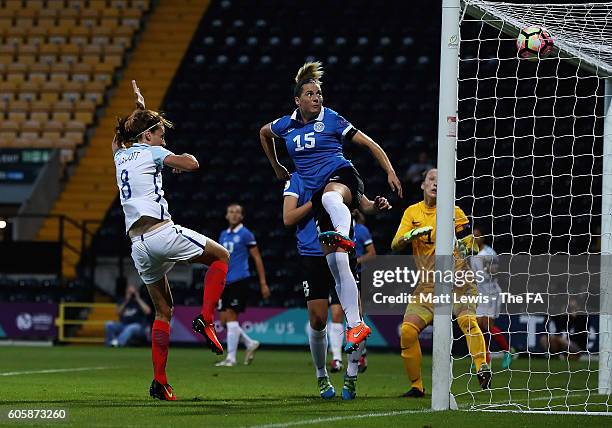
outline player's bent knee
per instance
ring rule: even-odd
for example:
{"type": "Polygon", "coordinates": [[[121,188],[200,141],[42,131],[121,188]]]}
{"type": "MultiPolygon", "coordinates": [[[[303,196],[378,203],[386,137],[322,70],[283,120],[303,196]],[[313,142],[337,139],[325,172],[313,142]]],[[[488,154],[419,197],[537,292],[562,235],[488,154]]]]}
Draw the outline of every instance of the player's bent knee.
{"type": "Polygon", "coordinates": [[[310,322],[310,326],[313,330],[322,331],[326,326],[326,321],[322,319],[318,318],[316,319],[311,319],[310,322]]]}
{"type": "Polygon", "coordinates": [[[228,250],[224,248],[224,250],[219,257],[219,261],[223,262],[227,264],[229,263],[230,255],[229,251],[228,250]]]}
{"type": "Polygon", "coordinates": [[[326,327],[327,321],[327,317],[319,314],[310,314],[309,318],[310,326],[313,330],[321,331],[322,330],[326,327]]]}
{"type": "Polygon", "coordinates": [[[418,337],[420,332],[418,327],[414,324],[409,322],[403,322],[401,326],[401,333],[400,342],[402,350],[412,347],[418,341],[418,337]]]}

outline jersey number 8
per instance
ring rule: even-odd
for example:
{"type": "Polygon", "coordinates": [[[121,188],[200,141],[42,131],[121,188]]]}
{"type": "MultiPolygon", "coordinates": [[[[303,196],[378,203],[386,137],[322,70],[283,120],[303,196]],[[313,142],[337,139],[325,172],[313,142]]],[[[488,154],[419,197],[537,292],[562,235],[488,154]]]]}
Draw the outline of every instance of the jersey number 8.
{"type": "Polygon", "coordinates": [[[124,169],[124,170],[121,171],[121,184],[122,182],[121,189],[120,187],[122,197],[126,200],[130,198],[131,196],[131,188],[129,184],[129,180],[128,171],[124,169]]]}
{"type": "Polygon", "coordinates": [[[311,132],[304,135],[305,146],[301,146],[301,135],[297,135],[293,140],[296,144],[295,152],[296,151],[301,151],[305,149],[314,148],[316,143],[315,137],[314,136],[314,132],[311,132]]]}

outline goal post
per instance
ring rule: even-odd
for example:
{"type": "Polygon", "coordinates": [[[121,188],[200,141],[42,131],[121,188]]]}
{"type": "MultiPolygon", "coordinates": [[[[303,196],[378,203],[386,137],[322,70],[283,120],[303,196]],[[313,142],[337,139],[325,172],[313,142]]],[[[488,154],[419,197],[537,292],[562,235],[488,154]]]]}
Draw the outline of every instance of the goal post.
{"type": "MultiPolygon", "coordinates": [[[[553,411],[610,414],[612,382],[612,3],[524,4],[469,0],[443,0],[442,15],[438,133],[438,187],[436,225],[436,271],[453,269],[454,227],[454,204],[466,211],[473,226],[483,226],[494,250],[512,262],[523,256],[531,261],[544,256],[549,262],[560,255],[568,259],[567,283],[559,292],[559,274],[533,274],[528,270],[526,287],[539,275],[545,277],[547,304],[560,294],[568,303],[548,312],[527,308],[520,314],[502,306],[503,332],[511,345],[521,348],[512,356],[521,358],[502,371],[493,360],[493,389],[488,391],[472,390],[474,371],[466,358],[454,357],[452,350],[460,339],[452,335],[452,304],[435,304],[433,340],[432,410],[450,409],[456,395],[460,407],[487,410],[553,411]],[[579,332],[589,337],[585,352],[553,352],[549,322],[554,316],[566,316],[577,299],[585,303],[576,313],[585,314],[587,327],[579,332]],[[521,29],[530,26],[544,26],[554,39],[554,51],[547,57],[532,61],[517,58],[515,42],[521,29]],[[589,277],[584,288],[575,288],[570,267],[572,258],[581,256],[587,261],[581,278],[589,277]],[[597,259],[597,273],[589,267],[592,259],[597,259]],[[546,346],[538,341],[542,334],[548,337],[546,346]]],[[[448,293],[453,285],[449,282],[435,283],[435,295],[448,293]]],[[[516,276],[507,267],[507,287],[504,291],[516,290],[516,276]]],[[[569,330],[564,337],[569,341],[569,330]]]]}
{"type": "MultiPolygon", "coordinates": [[[[441,56],[440,65],[440,86],[438,128],[438,153],[437,164],[439,172],[437,189],[435,262],[437,271],[441,272],[454,269],[452,258],[454,243],[454,236],[455,162],[457,99],[458,57],[460,0],[443,0],[442,9],[441,56]]],[[[450,358],[452,339],[451,303],[441,302],[434,305],[432,372],[437,375],[432,376],[432,410],[444,410],[450,407],[451,365],[450,358]]],[[[452,282],[435,282],[434,294],[438,296],[451,293],[452,282]]]]}
{"type": "Polygon", "coordinates": [[[602,261],[600,283],[600,307],[599,330],[599,358],[598,393],[604,395],[612,395],[612,101],[612,78],[608,77],[605,81],[604,117],[603,160],[602,201],[601,236],[601,249],[602,261]]]}

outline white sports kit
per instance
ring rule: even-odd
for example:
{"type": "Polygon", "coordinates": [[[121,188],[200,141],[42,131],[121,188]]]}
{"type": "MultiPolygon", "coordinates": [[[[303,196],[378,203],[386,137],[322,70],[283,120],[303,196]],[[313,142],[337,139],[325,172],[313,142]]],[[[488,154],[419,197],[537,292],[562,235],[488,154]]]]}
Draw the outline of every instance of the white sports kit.
{"type": "Polygon", "coordinates": [[[488,302],[479,302],[476,312],[477,317],[481,317],[498,318],[500,312],[501,302],[500,295],[501,289],[497,281],[491,274],[491,266],[498,264],[498,255],[490,246],[484,245],[477,255],[470,260],[473,272],[479,271],[483,273],[484,281],[477,283],[478,293],[483,296],[488,296],[488,302]]]}
{"type": "MultiPolygon", "coordinates": [[[[174,153],[160,146],[151,146],[147,144],[133,144],[131,148],[118,150],[115,154],[116,177],[122,206],[125,215],[126,233],[140,217],[146,216],[162,220],[170,220],[171,217],[162,187],[162,170],[165,157],[174,153]]],[[[192,230],[174,224],[170,222],[152,231],[132,238],[132,257],[140,276],[145,284],[150,284],[162,279],[164,275],[170,271],[176,262],[186,262],[202,254],[206,244],[206,237],[192,230]]]]}

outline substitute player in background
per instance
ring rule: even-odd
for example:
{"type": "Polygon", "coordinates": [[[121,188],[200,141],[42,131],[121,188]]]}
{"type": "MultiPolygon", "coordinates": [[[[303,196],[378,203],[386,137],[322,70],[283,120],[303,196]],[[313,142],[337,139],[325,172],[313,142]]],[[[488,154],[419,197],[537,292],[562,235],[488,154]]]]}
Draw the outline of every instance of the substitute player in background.
{"type": "MultiPolygon", "coordinates": [[[[366,220],[364,214],[359,210],[353,210],[352,215],[353,215],[355,232],[355,253],[357,265],[356,277],[359,287],[360,283],[361,268],[364,263],[375,258],[376,256],[376,251],[370,231],[365,224],[366,220]]],[[[362,373],[366,371],[367,367],[367,349],[364,344],[359,363],[359,372],[362,373]]]]}
{"type": "MultiPolygon", "coordinates": [[[[424,195],[423,201],[410,206],[405,210],[400,225],[392,242],[392,251],[405,251],[411,244],[418,271],[425,272],[434,272],[435,268],[436,203],[437,191],[437,168],[426,171],[421,187],[424,195]]],[[[433,322],[433,303],[418,302],[407,305],[401,329],[401,354],[407,375],[411,382],[411,389],[402,396],[409,397],[423,397],[425,392],[421,374],[421,364],[422,356],[418,336],[425,327],[433,322]]],[[[465,335],[469,351],[476,367],[478,380],[483,390],[490,387],[491,371],[486,361],[486,350],[484,338],[477,322],[475,304],[453,304],[453,312],[461,329],[465,335]]],[[[467,218],[461,209],[455,205],[455,231],[458,242],[459,251],[455,251],[455,271],[469,269],[464,259],[475,246],[467,218]]],[[[420,281],[412,294],[418,296],[432,294],[434,290],[434,281],[420,281]]],[[[467,283],[461,287],[455,286],[454,293],[458,295],[476,295],[475,284],[467,283]]]]}
{"type": "MultiPolygon", "coordinates": [[[[332,302],[336,299],[335,292],[335,281],[327,264],[319,244],[317,228],[313,217],[312,210],[311,192],[307,189],[298,173],[294,173],[286,184],[283,194],[284,198],[283,207],[283,219],[285,226],[290,227],[296,226],[296,234],[298,250],[303,268],[304,282],[304,292],[307,303],[309,318],[309,327],[308,332],[310,349],[314,364],[321,397],[327,399],[333,398],[335,394],[335,389],[331,383],[326,369],[327,339],[326,329],[327,325],[329,296],[332,295],[332,302]]],[[[360,355],[365,343],[361,342],[358,350],[350,354],[344,381],[342,396],[343,400],[350,400],[356,398],[356,383],[359,366],[360,355]]],[[[378,196],[373,203],[364,196],[361,200],[361,206],[367,213],[374,213],[391,208],[386,199],[378,196]]]]}
{"type": "Polygon", "coordinates": [[[265,271],[262,259],[254,234],[242,224],[244,213],[243,207],[236,203],[228,205],[225,218],[228,222],[228,228],[220,233],[219,242],[230,252],[230,259],[225,288],[219,302],[220,314],[220,319],[227,328],[227,357],[215,365],[230,367],[237,365],[236,355],[239,342],[242,337],[246,348],[244,363],[246,365],[250,364],[254,358],[254,354],[260,345],[258,341],[251,339],[240,326],[238,320],[238,314],[244,311],[247,303],[249,287],[251,280],[248,261],[249,256],[253,258],[259,281],[260,289],[263,298],[268,299],[270,294],[265,275],[265,271]]]}
{"type": "MultiPolygon", "coordinates": [[[[499,260],[497,254],[490,245],[488,245],[482,232],[478,227],[473,228],[473,235],[480,251],[474,256],[470,258],[471,269],[475,272],[481,272],[482,281],[478,282],[477,286],[478,292],[481,296],[488,296],[488,302],[481,301],[477,307],[477,318],[479,326],[484,334],[488,333],[489,337],[494,339],[498,344],[504,353],[501,365],[502,369],[507,369],[510,365],[512,361],[513,355],[516,351],[511,349],[509,344],[501,330],[495,325],[495,321],[499,316],[501,304],[501,300],[500,296],[501,290],[497,280],[494,275],[497,271],[499,260]]],[[[487,363],[490,363],[490,357],[489,346],[487,346],[487,363]]]]}
{"type": "Polygon", "coordinates": [[[351,142],[368,149],[386,173],[389,186],[402,197],[401,184],[384,150],[375,142],[357,129],[335,111],[322,106],[323,99],[321,87],[322,67],[321,62],[308,62],[299,69],[295,78],[294,101],[297,108],[292,113],[265,125],[260,130],[260,140],[264,151],[278,179],[286,181],[291,178],[287,170],[278,160],[274,144],[274,138],[282,138],[306,189],[312,191],[315,216],[319,230],[319,238],[329,266],[335,279],[337,293],[346,317],[348,328],[344,351],[351,354],[360,344],[372,331],[361,319],[357,285],[350,267],[349,253],[353,251],[355,245],[348,235],[352,222],[350,210],[359,207],[360,199],[364,192],[363,181],[351,162],[343,156],[343,144],[351,142]]]}
{"type": "Polygon", "coordinates": [[[223,349],[216,336],[213,321],[215,307],[224,287],[228,268],[229,254],[226,249],[214,241],[196,232],[173,223],[164,196],[161,171],[165,166],[172,168],[174,173],[195,171],[200,167],[196,158],[189,154],[176,155],[165,148],[165,129],[173,125],[157,112],[145,109],[145,102],[134,80],[132,82],[138,108],[127,117],[119,119],[112,147],[121,204],[125,215],[126,231],[132,241],[132,259],[141,278],[146,285],[155,308],[155,318],[152,329],[152,353],[154,376],[150,389],[150,396],[162,400],[176,400],[176,396],[168,382],[166,372],[173,302],[167,274],[177,262],[206,264],[209,268],[205,277],[204,297],[201,312],[193,321],[193,329],[203,336],[209,347],[218,354],[223,353],[223,349]]]}

